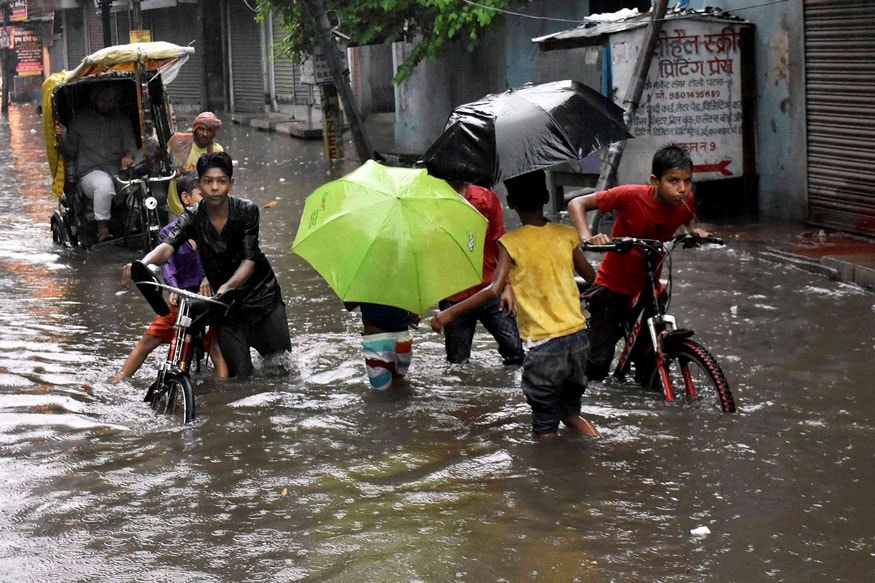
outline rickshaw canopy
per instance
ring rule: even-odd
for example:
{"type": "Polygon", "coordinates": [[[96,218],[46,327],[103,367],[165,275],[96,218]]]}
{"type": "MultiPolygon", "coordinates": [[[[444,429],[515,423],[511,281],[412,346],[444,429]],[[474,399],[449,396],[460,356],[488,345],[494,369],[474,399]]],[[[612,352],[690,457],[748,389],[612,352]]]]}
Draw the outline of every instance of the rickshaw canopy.
{"type": "Polygon", "coordinates": [[[99,50],[84,58],[78,67],[67,74],[65,82],[69,82],[77,78],[102,74],[108,72],[133,72],[143,69],[160,73],[165,84],[172,82],[181,67],[195,51],[193,47],[184,47],[169,42],[157,41],[156,42],[136,43],[112,46],[99,50]]]}

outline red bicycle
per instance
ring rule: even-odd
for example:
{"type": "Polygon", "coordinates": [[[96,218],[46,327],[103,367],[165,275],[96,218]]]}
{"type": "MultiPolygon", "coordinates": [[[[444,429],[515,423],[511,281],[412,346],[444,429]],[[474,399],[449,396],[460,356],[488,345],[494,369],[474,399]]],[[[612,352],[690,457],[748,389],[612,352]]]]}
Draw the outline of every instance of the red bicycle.
{"type": "Polygon", "coordinates": [[[174,334],[169,346],[167,358],[158,370],[156,379],[148,389],[144,399],[157,413],[174,417],[184,424],[191,423],[195,416],[195,403],[193,386],[190,374],[193,364],[198,367],[203,354],[203,344],[205,329],[211,317],[226,314],[233,301],[233,290],[211,297],[205,296],[159,282],[154,272],[140,261],[133,261],[131,267],[131,279],[156,313],[162,316],[169,315],[170,309],[162,294],[162,289],[177,294],[179,298],[178,313],[174,327],[174,334]]]}
{"type": "Polygon", "coordinates": [[[677,327],[676,318],[667,312],[671,296],[671,253],[679,244],[684,248],[698,247],[703,244],[725,244],[718,236],[702,237],[692,232],[674,236],[668,244],[657,240],[626,237],[612,239],[611,243],[599,245],[582,244],[581,248],[586,251],[624,253],[636,247],[642,249],[647,272],[647,284],[629,303],[630,318],[624,323],[623,345],[610,377],[623,383],[633,367],[633,348],[635,348],[635,377],[645,388],[662,392],[666,401],[674,401],[679,392],[683,393],[688,401],[713,407],[727,413],[735,412],[736,407],[730,387],[718,362],[708,350],[692,338],[694,330],[677,327]],[[664,276],[668,282],[665,288],[665,301],[661,301],[657,275],[660,265],[664,265],[664,276]],[[646,329],[646,339],[641,336],[646,329]]]}

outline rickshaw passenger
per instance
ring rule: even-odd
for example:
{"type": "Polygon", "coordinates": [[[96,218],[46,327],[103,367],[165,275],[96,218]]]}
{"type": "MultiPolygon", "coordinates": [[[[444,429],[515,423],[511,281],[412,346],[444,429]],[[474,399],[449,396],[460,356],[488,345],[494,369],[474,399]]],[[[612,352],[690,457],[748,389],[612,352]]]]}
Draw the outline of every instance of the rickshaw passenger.
{"type": "Polygon", "coordinates": [[[93,210],[98,229],[97,238],[99,243],[110,237],[109,223],[113,198],[116,193],[113,174],[133,164],[136,139],[130,120],[117,110],[117,90],[110,85],[100,85],[93,88],[90,95],[91,109],[77,113],[70,122],[69,130],[60,123],[55,123],[55,134],[66,157],[75,158],[75,175],[78,179],[78,184],[84,195],[93,201],[93,210]]]}
{"type": "MultiPolygon", "coordinates": [[[[197,162],[203,154],[215,152],[223,152],[224,148],[214,139],[222,125],[221,121],[214,113],[206,111],[199,114],[194,120],[192,126],[192,132],[178,132],[173,135],[168,142],[168,148],[173,166],[180,175],[196,170],[197,162]]],[[[176,182],[171,181],[167,198],[167,206],[173,214],[180,215],[185,210],[179,198],[176,182]]]]}

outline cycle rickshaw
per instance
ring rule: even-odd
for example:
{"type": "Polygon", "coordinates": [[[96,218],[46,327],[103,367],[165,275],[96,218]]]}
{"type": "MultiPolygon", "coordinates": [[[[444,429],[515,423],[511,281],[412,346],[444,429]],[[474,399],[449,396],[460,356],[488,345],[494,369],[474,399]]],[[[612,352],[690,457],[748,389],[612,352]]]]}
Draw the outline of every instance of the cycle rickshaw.
{"type": "Polygon", "coordinates": [[[63,246],[88,248],[96,243],[96,227],[89,199],[80,192],[74,161],[65,159],[54,133],[54,126],[57,121],[67,127],[77,114],[88,108],[91,92],[99,85],[111,85],[118,97],[118,108],[130,121],[137,145],[134,166],[115,176],[116,190],[109,224],[112,242],[140,245],[147,251],[157,245],[160,227],[168,221],[162,200],[166,200],[168,183],[175,176],[167,150],[167,142],[175,129],[171,105],[164,87],[175,78],[180,68],[194,52],[193,47],[184,47],[166,42],[147,42],[107,47],[87,56],[75,70],[52,74],[43,84],[42,95],[43,128],[49,164],[53,178],[52,195],[58,198],[58,206],[50,220],[52,236],[55,243],[63,246]]]}

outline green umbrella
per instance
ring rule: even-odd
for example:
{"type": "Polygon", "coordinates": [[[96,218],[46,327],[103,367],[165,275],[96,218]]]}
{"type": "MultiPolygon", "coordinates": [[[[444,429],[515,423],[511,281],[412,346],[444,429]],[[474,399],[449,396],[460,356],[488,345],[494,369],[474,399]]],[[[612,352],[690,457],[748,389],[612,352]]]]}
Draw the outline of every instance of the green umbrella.
{"type": "Polygon", "coordinates": [[[310,263],[324,278],[343,301],[375,303],[400,307],[420,315],[440,300],[479,283],[482,277],[483,246],[487,221],[482,215],[443,180],[429,176],[426,170],[384,166],[374,161],[368,161],[350,174],[321,186],[306,199],[298,231],[291,249],[310,263]]]}

